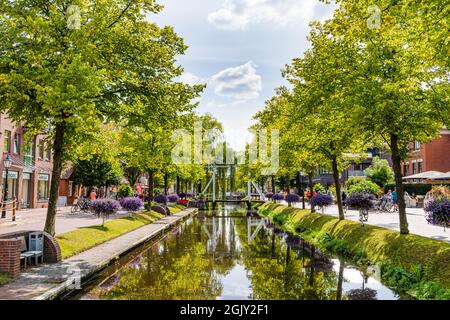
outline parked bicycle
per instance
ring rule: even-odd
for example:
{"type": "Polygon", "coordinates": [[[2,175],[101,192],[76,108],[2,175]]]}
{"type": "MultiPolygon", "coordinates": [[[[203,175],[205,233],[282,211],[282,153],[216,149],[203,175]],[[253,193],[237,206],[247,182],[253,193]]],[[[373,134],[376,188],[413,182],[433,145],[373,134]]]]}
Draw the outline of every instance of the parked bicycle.
{"type": "Polygon", "coordinates": [[[71,209],[72,214],[73,213],[77,213],[80,212],[85,213],[89,212],[90,206],[90,202],[87,198],[81,197],[83,198],[79,198],[73,205],[71,209]]]}

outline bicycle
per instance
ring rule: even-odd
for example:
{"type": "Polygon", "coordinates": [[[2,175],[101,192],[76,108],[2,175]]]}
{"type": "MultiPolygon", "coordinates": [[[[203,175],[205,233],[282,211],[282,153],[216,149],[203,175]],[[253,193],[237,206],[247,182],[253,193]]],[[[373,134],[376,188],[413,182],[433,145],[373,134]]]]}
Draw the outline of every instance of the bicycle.
{"type": "Polygon", "coordinates": [[[368,221],[369,214],[369,210],[367,209],[360,209],[359,212],[359,220],[362,224],[363,223],[368,221]]]}
{"type": "Polygon", "coordinates": [[[71,209],[71,213],[75,213],[80,212],[84,213],[89,212],[90,206],[90,202],[88,199],[84,198],[79,198],[73,205],[71,209]]]}

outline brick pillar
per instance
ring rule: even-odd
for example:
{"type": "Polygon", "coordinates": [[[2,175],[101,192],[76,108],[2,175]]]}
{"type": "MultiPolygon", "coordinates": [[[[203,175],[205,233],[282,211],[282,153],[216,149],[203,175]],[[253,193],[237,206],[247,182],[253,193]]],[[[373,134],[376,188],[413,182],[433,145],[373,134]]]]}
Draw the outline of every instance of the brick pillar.
{"type": "Polygon", "coordinates": [[[6,273],[13,278],[17,277],[20,273],[20,262],[21,244],[21,240],[16,238],[11,239],[0,239],[0,272],[6,273]]]}

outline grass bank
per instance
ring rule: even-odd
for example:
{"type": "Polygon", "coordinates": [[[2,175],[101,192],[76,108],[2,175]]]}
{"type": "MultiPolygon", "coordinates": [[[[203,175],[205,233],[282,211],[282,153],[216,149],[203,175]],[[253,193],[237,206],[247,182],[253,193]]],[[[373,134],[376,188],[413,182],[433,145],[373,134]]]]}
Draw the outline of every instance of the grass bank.
{"type": "Polygon", "coordinates": [[[449,243],[415,235],[400,235],[397,231],[369,225],[363,225],[359,223],[347,220],[341,221],[334,217],[320,214],[313,214],[308,210],[303,210],[272,203],[267,203],[258,207],[260,214],[267,217],[287,230],[301,236],[306,240],[318,246],[324,250],[341,255],[360,264],[376,264],[380,266],[381,274],[384,282],[398,292],[405,292],[417,298],[430,299],[450,299],[450,247],[449,243]]]}
{"type": "Polygon", "coordinates": [[[63,259],[70,257],[77,254],[127,233],[160,219],[164,216],[163,215],[152,211],[147,211],[132,215],[134,216],[120,218],[105,222],[104,226],[98,225],[80,228],[76,230],[61,234],[56,237],[60,247],[63,259]]]}
{"type": "Polygon", "coordinates": [[[4,273],[0,273],[0,286],[9,282],[11,279],[9,275],[4,273]]]}

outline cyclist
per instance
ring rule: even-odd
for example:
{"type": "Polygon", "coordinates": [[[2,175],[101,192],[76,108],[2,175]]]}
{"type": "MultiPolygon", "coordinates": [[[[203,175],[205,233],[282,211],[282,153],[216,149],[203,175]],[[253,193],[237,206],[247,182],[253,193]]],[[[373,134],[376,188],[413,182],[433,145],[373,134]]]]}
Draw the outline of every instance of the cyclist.
{"type": "Polygon", "coordinates": [[[393,193],[392,191],[392,202],[394,206],[394,210],[397,211],[398,209],[398,198],[396,189],[395,188],[393,193]]]}

